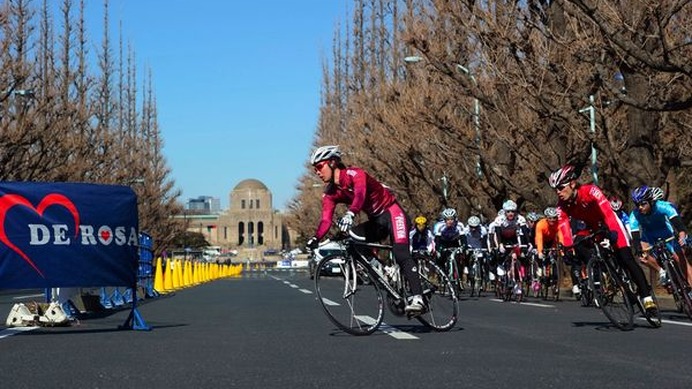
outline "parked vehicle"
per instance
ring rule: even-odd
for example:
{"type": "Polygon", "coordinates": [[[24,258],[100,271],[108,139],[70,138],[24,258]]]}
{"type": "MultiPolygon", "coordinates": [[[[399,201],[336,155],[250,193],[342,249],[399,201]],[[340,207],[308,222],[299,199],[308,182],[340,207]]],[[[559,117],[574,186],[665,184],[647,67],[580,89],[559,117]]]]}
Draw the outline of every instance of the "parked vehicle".
{"type": "MultiPolygon", "coordinates": [[[[340,243],[336,242],[328,241],[319,246],[316,250],[314,250],[310,258],[309,257],[308,267],[310,279],[314,279],[316,265],[325,257],[329,255],[342,253],[346,254],[344,246],[340,243]]],[[[336,275],[342,273],[338,262],[335,260],[330,262],[330,266],[327,268],[322,268],[322,275],[327,275],[332,274],[336,275]]]]}

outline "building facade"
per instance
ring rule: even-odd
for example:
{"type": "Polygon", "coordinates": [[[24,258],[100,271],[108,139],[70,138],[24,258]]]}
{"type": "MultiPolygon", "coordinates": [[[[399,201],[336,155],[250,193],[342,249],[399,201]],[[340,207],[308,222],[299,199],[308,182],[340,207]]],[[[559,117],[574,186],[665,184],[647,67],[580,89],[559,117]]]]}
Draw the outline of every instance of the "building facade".
{"type": "Polygon", "coordinates": [[[228,249],[244,250],[249,249],[273,249],[278,250],[291,248],[293,235],[284,224],[283,214],[273,208],[272,193],[261,181],[254,179],[245,179],[237,184],[229,194],[229,208],[217,214],[190,214],[185,216],[189,231],[202,233],[210,244],[228,249]]]}

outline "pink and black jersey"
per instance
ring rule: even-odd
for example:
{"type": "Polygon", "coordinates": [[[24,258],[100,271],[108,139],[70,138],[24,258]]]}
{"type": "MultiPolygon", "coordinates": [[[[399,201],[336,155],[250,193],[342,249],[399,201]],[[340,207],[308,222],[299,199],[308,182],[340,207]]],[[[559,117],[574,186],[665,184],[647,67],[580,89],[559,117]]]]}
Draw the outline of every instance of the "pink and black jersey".
{"type": "Polygon", "coordinates": [[[321,221],[318,227],[315,235],[318,239],[322,239],[329,230],[332,223],[333,215],[337,204],[349,204],[349,210],[356,215],[363,210],[369,217],[377,216],[381,214],[391,206],[396,203],[396,199],[392,193],[379,182],[366,173],[364,170],[354,167],[349,167],[341,171],[338,184],[328,185],[323,195],[322,202],[322,212],[321,221]]]}
{"type": "Polygon", "coordinates": [[[580,185],[576,190],[576,195],[574,199],[570,201],[558,201],[557,207],[558,211],[559,227],[563,237],[565,246],[573,246],[573,236],[570,224],[570,218],[582,220],[590,230],[595,231],[599,229],[600,225],[604,224],[609,230],[617,233],[617,237],[616,248],[629,247],[629,241],[625,227],[612,209],[608,200],[599,187],[592,184],[580,185]]]}

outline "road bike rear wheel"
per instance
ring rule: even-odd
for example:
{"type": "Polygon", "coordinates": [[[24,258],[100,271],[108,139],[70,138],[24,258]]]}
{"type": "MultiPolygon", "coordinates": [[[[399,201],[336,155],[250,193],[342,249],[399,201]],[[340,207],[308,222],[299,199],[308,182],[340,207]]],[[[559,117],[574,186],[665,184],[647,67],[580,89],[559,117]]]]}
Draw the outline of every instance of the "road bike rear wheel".
{"type": "Polygon", "coordinates": [[[631,330],[634,324],[633,321],[634,313],[633,304],[630,300],[628,294],[622,281],[617,275],[616,270],[600,258],[592,258],[587,265],[588,282],[598,306],[610,321],[614,325],[622,330],[631,330]]]}
{"type": "Polygon", "coordinates": [[[416,317],[424,325],[436,331],[447,331],[453,328],[458,318],[458,300],[455,288],[441,269],[430,261],[419,264],[419,272],[423,294],[427,309],[420,315],[416,317]]]}
{"type": "Polygon", "coordinates": [[[340,329],[352,335],[368,335],[376,331],[383,319],[384,311],[384,302],[381,289],[371,268],[347,255],[335,254],[323,258],[315,269],[315,287],[319,302],[330,321],[340,329]]]}

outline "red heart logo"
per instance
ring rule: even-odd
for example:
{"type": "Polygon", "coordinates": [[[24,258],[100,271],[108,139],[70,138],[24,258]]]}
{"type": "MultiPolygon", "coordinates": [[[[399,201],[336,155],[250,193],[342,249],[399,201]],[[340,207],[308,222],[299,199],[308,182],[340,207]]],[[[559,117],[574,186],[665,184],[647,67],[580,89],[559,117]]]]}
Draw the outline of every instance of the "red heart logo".
{"type": "Polygon", "coordinates": [[[5,223],[6,213],[13,207],[19,205],[24,206],[32,210],[41,217],[46,209],[53,205],[60,205],[66,208],[72,214],[75,224],[75,237],[77,236],[79,223],[80,219],[78,210],[71,200],[60,194],[48,194],[42,199],[37,207],[34,207],[27,199],[20,195],[14,194],[8,194],[0,197],[0,241],[22,257],[29,265],[33,267],[42,278],[46,278],[41,271],[29,257],[25,253],[9,240],[5,231],[5,223]]]}
{"type": "Polygon", "coordinates": [[[109,240],[111,234],[110,233],[108,230],[102,230],[100,234],[101,237],[103,241],[108,241],[108,238],[109,240]]]}

